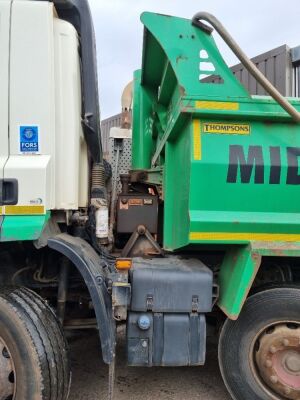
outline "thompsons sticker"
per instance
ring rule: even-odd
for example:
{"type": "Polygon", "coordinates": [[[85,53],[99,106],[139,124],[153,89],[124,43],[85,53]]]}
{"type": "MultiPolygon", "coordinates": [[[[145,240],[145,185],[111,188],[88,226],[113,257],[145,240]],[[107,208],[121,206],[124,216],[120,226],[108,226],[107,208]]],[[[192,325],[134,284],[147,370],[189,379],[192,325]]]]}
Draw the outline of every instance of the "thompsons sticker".
{"type": "Polygon", "coordinates": [[[202,124],[203,133],[218,134],[224,134],[249,135],[251,132],[251,128],[249,124],[224,123],[218,123],[208,122],[202,124]]]}

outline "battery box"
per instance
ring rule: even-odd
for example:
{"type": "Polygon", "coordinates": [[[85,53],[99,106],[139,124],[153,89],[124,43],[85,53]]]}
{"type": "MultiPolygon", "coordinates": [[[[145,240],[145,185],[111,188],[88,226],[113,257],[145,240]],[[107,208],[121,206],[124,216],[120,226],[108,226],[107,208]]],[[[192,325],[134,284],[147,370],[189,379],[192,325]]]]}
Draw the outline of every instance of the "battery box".
{"type": "Polygon", "coordinates": [[[146,227],[150,233],[155,234],[157,233],[158,219],[158,197],[150,194],[131,193],[129,194],[121,194],[118,199],[117,208],[117,232],[127,234],[133,233],[140,224],[146,227]]]}
{"type": "Polygon", "coordinates": [[[132,366],[180,366],[203,365],[205,361],[206,345],[206,326],[205,313],[211,312],[213,304],[213,272],[200,261],[191,259],[187,260],[171,257],[153,260],[133,259],[133,266],[130,272],[130,280],[132,291],[131,303],[127,328],[127,342],[128,364],[132,366]]]}

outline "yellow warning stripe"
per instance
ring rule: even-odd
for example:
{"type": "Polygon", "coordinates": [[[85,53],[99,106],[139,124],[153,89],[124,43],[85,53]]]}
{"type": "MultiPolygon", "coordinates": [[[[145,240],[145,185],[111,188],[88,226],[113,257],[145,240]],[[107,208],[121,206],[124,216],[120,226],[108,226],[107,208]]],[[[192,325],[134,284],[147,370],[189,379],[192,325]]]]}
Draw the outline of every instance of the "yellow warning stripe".
{"type": "Polygon", "coordinates": [[[0,215],[43,215],[46,213],[45,206],[39,205],[29,206],[25,206],[19,205],[21,206],[10,206],[0,207],[0,215]]]}
{"type": "Polygon", "coordinates": [[[199,241],[203,240],[212,241],[269,241],[300,242],[300,234],[281,234],[259,233],[232,233],[210,232],[191,232],[188,238],[192,241],[199,241]]]}
{"type": "Polygon", "coordinates": [[[200,120],[196,119],[194,120],[193,121],[193,133],[194,153],[194,160],[201,160],[202,156],[202,152],[201,135],[201,125],[200,120]]]}
{"type": "Polygon", "coordinates": [[[196,107],[197,109],[214,110],[229,110],[238,111],[240,107],[238,102],[228,102],[208,101],[196,101],[196,107]]]}

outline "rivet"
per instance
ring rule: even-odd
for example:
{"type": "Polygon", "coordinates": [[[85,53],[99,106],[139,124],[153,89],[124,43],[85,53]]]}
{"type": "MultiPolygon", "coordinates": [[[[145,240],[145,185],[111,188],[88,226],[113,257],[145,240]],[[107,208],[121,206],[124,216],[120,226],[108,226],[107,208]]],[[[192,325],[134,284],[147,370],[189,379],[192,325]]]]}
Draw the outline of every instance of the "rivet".
{"type": "Polygon", "coordinates": [[[272,354],[276,353],[277,350],[275,346],[270,346],[269,350],[272,354]]]}
{"type": "Polygon", "coordinates": [[[289,395],[291,393],[291,389],[287,387],[284,389],[284,393],[287,395],[289,395]]]}
{"type": "Polygon", "coordinates": [[[275,384],[279,381],[278,380],[277,376],[274,375],[270,377],[271,382],[275,384]]]}
{"type": "Polygon", "coordinates": [[[287,347],[287,345],[288,347],[290,343],[288,339],[283,339],[282,344],[283,342],[283,345],[287,347]]]}

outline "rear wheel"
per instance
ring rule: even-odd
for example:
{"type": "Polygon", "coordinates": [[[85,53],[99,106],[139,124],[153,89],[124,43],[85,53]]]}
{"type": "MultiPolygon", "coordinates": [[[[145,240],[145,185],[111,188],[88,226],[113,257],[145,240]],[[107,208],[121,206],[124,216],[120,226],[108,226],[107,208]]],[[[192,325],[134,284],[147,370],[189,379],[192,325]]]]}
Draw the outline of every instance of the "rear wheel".
{"type": "Polygon", "coordinates": [[[219,345],[219,362],[224,381],[234,400],[295,400],[300,399],[300,288],[277,288],[265,291],[252,296],[248,299],[238,320],[234,321],[226,320],[221,333],[219,345]]]}
{"type": "Polygon", "coordinates": [[[70,371],[66,343],[62,332],[54,314],[48,305],[38,296],[33,292],[24,288],[6,288],[0,294],[0,400],[66,400],[68,396],[70,383],[70,371]]]}

